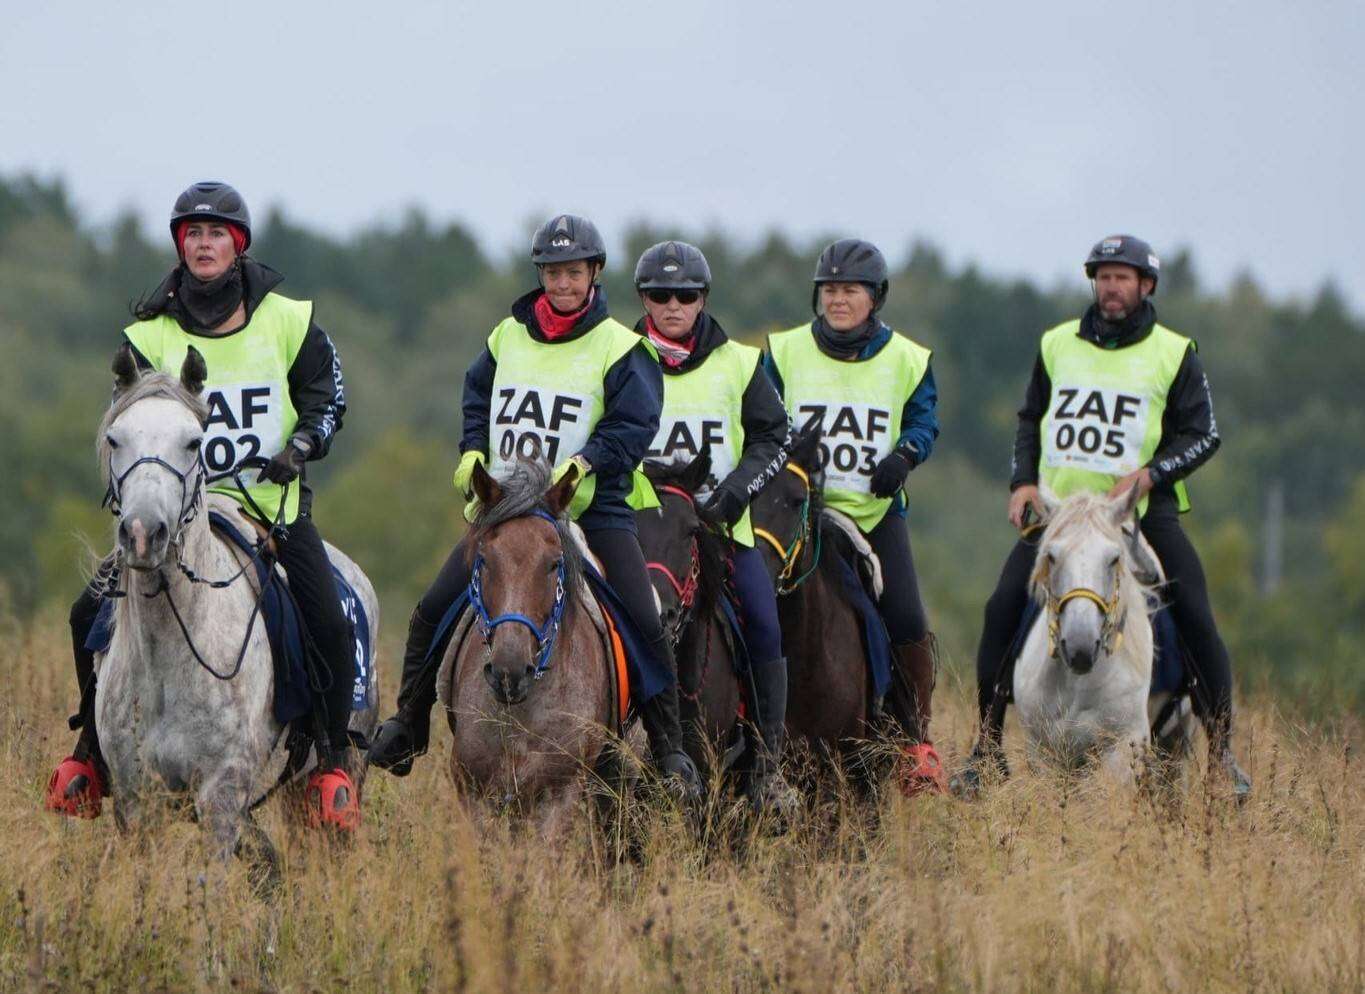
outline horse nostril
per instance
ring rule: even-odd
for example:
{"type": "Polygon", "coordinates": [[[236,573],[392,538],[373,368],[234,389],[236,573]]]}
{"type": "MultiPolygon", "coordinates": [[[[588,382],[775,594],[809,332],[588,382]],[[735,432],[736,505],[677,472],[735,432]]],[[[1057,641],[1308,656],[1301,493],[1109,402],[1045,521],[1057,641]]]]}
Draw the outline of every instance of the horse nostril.
{"type": "Polygon", "coordinates": [[[534,676],[535,670],[535,666],[529,663],[525,666],[524,673],[525,677],[529,678],[534,676]]]}
{"type": "Polygon", "coordinates": [[[120,520],[117,530],[117,538],[120,543],[126,543],[129,539],[128,529],[126,520],[120,520]]]}
{"type": "Polygon", "coordinates": [[[164,522],[159,524],[153,534],[152,539],[153,543],[159,543],[169,538],[169,528],[164,522]]]}

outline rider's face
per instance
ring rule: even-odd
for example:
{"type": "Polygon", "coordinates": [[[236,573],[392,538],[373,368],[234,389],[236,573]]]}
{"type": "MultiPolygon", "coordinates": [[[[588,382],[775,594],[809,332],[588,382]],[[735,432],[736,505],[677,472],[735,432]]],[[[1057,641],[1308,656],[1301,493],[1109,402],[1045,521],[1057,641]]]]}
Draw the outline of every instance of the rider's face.
{"type": "Polygon", "coordinates": [[[820,287],[820,302],[822,311],[829,326],[837,331],[848,331],[857,327],[867,320],[873,310],[873,297],[868,287],[859,283],[822,283],[820,287]]]}
{"type": "Polygon", "coordinates": [[[1149,278],[1141,277],[1137,269],[1129,265],[1109,263],[1097,266],[1093,280],[1095,299],[1102,316],[1109,321],[1122,320],[1137,310],[1143,298],[1151,292],[1153,284],[1149,278]]]}
{"type": "Polygon", "coordinates": [[[190,222],[186,229],[183,245],[184,259],[192,274],[201,281],[213,280],[222,275],[231,265],[236,255],[235,247],[230,230],[225,224],[205,221],[190,222]]]}
{"type": "MultiPolygon", "coordinates": [[[[650,293],[641,293],[641,300],[656,329],[666,338],[676,341],[684,339],[690,334],[700,313],[705,305],[705,296],[699,295],[689,303],[680,302],[676,293],[669,293],[667,298],[662,304],[652,299],[650,293]]],[[[689,296],[697,291],[682,291],[689,296]]]]}
{"type": "Polygon", "coordinates": [[[598,269],[597,264],[582,260],[572,262],[547,264],[541,267],[541,282],[552,306],[562,313],[570,313],[581,309],[586,301],[598,269]]]}

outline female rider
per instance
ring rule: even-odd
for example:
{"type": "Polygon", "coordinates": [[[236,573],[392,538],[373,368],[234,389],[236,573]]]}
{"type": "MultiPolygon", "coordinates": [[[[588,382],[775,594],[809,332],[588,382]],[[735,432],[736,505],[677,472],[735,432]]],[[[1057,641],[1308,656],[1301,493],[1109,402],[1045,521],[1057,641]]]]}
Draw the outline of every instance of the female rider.
{"type": "Polygon", "coordinates": [[[750,501],[782,466],[789,432],[788,415],[770,380],[759,368],[760,350],[730,340],[720,325],[705,309],[712,276],[703,252],[688,243],[671,241],[652,246],[639,258],[634,281],[646,314],[635,327],[655,345],[664,375],[664,402],[659,429],[648,455],[664,461],[694,457],[709,446],[715,478],[719,481],[697,510],[703,521],[728,533],[733,542],[733,576],[757,698],[758,724],[762,741],[751,792],[756,807],[790,805],[794,795],[780,771],[788,683],[774,588],[755,545],[748,510],[750,501]]]}
{"type": "MultiPolygon", "coordinates": [[[[177,373],[191,345],[203,354],[208,372],[204,393],[210,412],[201,455],[209,473],[232,469],[243,457],[275,453],[246,491],[260,510],[273,518],[284,504],[285,535],[277,540],[278,555],[308,630],[328,669],[329,689],[321,696],[330,755],[323,755],[306,792],[319,821],[348,829],[359,821],[358,796],[346,770],[349,760],[348,726],[355,680],[354,652],[328,556],[311,514],[312,493],[304,481],[304,463],[324,458],[347,410],[339,358],[327,334],[314,322],[311,302],[290,300],[274,291],[284,277],[245,254],[252,241],[248,207],[235,188],[220,182],[200,182],[186,189],[175,202],[169,225],[180,262],[155,291],[135,308],[136,322],[123,331],[140,369],[177,373]]],[[[49,784],[47,807],[60,813],[97,817],[106,778],[94,724],[94,654],[85,646],[99,608],[101,591],[87,587],[70,611],[81,705],[72,725],[82,730],[74,753],[60,764],[49,784]]],[[[250,506],[232,484],[220,490],[250,506]]]]}
{"type": "Polygon", "coordinates": [[[866,536],[881,562],[884,587],[878,606],[892,643],[893,679],[886,704],[911,744],[904,749],[898,777],[905,793],[944,789],[941,763],[928,735],[935,674],[934,642],[919,593],[906,523],[906,503],[902,488],[910,471],[928,459],[938,432],[936,387],[930,366],[930,351],[891,329],[877,317],[889,289],[885,257],[870,242],[846,238],[826,247],[816,265],[812,303],[815,319],[809,324],[770,336],[764,362],[799,430],[821,427],[825,504],[849,516],[866,536]]]}
{"type": "MultiPolygon", "coordinates": [[[[663,630],[628,502],[633,475],[657,429],[663,389],[658,363],[642,339],[608,316],[606,296],[596,281],[606,262],[605,246],[595,226],[587,218],[559,214],[533,235],[531,256],[541,285],[512,303],[511,314],[496,327],[464,379],[462,457],[454,480],[468,500],[475,464],[491,462],[494,475],[518,456],[544,452],[555,465],[554,480],[576,466],[583,479],[570,507],[611,584],[656,654],[676,674],[671,646],[663,630]]],[[[411,616],[396,714],[379,728],[369,761],[401,777],[410,771],[412,759],[427,748],[439,653],[429,653],[439,620],[469,585],[471,574],[464,541],[458,543],[411,616]]],[[[676,682],[644,703],[641,713],[656,767],[690,794],[700,789],[698,774],[682,748],[676,682]]]]}

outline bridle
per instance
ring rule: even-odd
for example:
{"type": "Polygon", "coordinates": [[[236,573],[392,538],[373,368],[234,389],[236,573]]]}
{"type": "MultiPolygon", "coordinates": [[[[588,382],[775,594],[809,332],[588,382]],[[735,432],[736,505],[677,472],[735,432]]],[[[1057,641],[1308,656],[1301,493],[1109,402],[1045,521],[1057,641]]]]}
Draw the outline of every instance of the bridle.
{"type": "Polygon", "coordinates": [[[795,591],[819,566],[821,551],[821,528],[811,523],[812,486],[809,473],[798,464],[788,461],[783,468],[795,475],[804,485],[805,493],[800,510],[797,531],[790,544],[785,545],[770,531],[755,525],[752,529],[755,536],[768,544],[776,553],[781,563],[781,568],[777,577],[777,592],[779,596],[785,596],[795,591]],[[796,571],[803,552],[809,543],[812,553],[810,566],[793,580],[792,576],[796,571]]]}
{"type": "Polygon", "coordinates": [[[1049,658],[1058,659],[1057,649],[1061,615],[1066,605],[1074,601],[1087,601],[1093,603],[1100,611],[1102,616],[1100,644],[1106,654],[1111,655],[1122,647],[1122,629],[1126,621],[1126,607],[1121,611],[1120,594],[1123,560],[1121,556],[1113,568],[1112,594],[1107,598],[1088,587],[1074,587],[1059,595],[1053,592],[1050,582],[1050,564],[1045,560],[1039,572],[1038,579],[1046,595],[1049,638],[1049,658]]]}
{"type": "MultiPolygon", "coordinates": [[[[537,640],[539,646],[533,676],[538,681],[549,669],[549,663],[561,626],[567,603],[566,577],[567,573],[566,557],[562,552],[557,561],[555,595],[549,615],[543,625],[538,625],[524,613],[510,612],[493,617],[489,614],[483,594],[483,572],[485,561],[481,551],[474,560],[469,590],[471,602],[484,640],[486,654],[491,657],[493,633],[498,626],[510,623],[525,626],[537,640]]],[[[557,519],[545,510],[537,509],[524,516],[537,517],[557,526],[557,519]]]]}
{"type": "MultiPolygon", "coordinates": [[[[692,619],[700,584],[701,562],[698,536],[694,533],[690,536],[689,563],[685,578],[681,581],[666,564],[656,561],[646,561],[647,570],[662,574],[669,583],[679,601],[680,611],[667,633],[671,643],[676,647],[680,640],[683,632],[692,619]]],[[[679,497],[685,501],[695,510],[695,497],[684,489],[672,484],[661,484],[656,489],[663,493],[679,497]]]]}
{"type": "Polygon", "coordinates": [[[124,482],[138,467],[148,464],[158,466],[170,473],[179,482],[181,489],[181,512],[176,535],[172,537],[172,544],[178,544],[183,530],[197,515],[202,505],[203,490],[200,485],[205,481],[207,470],[201,446],[196,452],[193,464],[184,472],[158,456],[143,456],[133,461],[122,474],[116,475],[114,471],[112,451],[109,460],[109,483],[100,507],[107,507],[115,517],[121,518],[122,491],[124,482]]]}

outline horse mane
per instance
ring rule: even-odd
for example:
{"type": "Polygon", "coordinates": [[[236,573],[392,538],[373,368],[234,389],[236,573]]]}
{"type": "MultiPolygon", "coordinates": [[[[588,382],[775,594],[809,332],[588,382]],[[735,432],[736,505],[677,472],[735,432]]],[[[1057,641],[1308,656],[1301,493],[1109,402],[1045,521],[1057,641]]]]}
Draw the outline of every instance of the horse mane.
{"type": "MultiPolygon", "coordinates": [[[[1073,495],[1062,502],[1050,516],[1045,527],[1040,544],[1057,535],[1081,527],[1088,527],[1117,543],[1122,551],[1126,576],[1139,587],[1148,605],[1148,613],[1152,613],[1159,605],[1156,589],[1138,580],[1133,559],[1129,549],[1129,537],[1113,519],[1112,504],[1109,498],[1102,494],[1081,492],[1073,495]]],[[[1031,596],[1041,604],[1047,597],[1046,578],[1046,564],[1042,556],[1038,556],[1029,580],[1031,596]]]]}
{"type": "MultiPolygon", "coordinates": [[[[544,500],[552,480],[552,468],[542,460],[517,460],[506,478],[497,480],[503,496],[497,503],[481,509],[472,524],[467,536],[469,555],[473,556],[478,545],[497,525],[538,512],[551,513],[544,500]]],[[[582,581],[584,566],[578,544],[571,530],[570,519],[566,514],[554,517],[554,526],[564,555],[566,588],[572,599],[582,581]]]]}
{"type": "Polygon", "coordinates": [[[200,395],[190,392],[176,376],[160,371],[144,373],[130,388],[116,391],[107,410],[99,423],[96,441],[96,453],[104,483],[108,481],[111,451],[107,438],[109,430],[115,421],[134,405],[143,400],[151,398],[161,398],[177,401],[187,408],[196,418],[202,427],[206,425],[208,416],[207,404],[200,395]]]}

